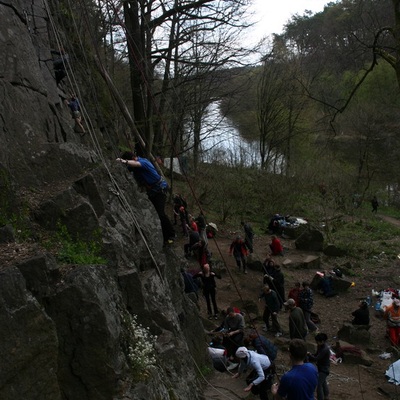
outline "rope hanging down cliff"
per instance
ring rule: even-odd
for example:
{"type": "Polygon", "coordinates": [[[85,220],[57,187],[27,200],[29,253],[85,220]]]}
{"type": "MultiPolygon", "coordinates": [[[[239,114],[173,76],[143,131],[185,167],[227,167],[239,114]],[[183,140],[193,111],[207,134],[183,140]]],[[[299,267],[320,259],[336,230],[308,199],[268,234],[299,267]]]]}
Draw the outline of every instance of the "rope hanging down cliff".
{"type": "MultiPolygon", "coordinates": [[[[144,237],[139,223],[135,217],[126,199],[123,195],[111,173],[108,169],[106,160],[104,160],[100,147],[93,132],[93,129],[90,129],[90,133],[97,152],[100,156],[104,165],[107,169],[109,175],[124,206],[131,216],[146,245],[151,255],[156,266],[158,266],[144,237]]],[[[202,212],[202,208],[200,202],[188,177],[186,171],[184,171],[184,175],[186,183],[188,186],[198,207],[202,212]]],[[[235,280],[229,268],[226,268],[230,278],[240,299],[244,304],[243,298],[235,280]]],[[[104,78],[104,73],[106,70],[104,66],[101,62],[101,58],[97,48],[94,44],[94,49],[97,55],[96,62],[98,62],[100,71],[104,78]]],[[[227,266],[227,264],[217,240],[214,236],[213,240],[224,265],[227,266]]],[[[116,89],[113,89],[112,93],[114,97],[118,94],[119,98],[117,101],[120,106],[127,110],[126,106],[116,89]]],[[[80,2],[84,12],[84,16],[90,27],[86,5],[80,2]]],[[[84,50],[80,35],[74,19],[74,28],[79,38],[81,48],[84,50]]],[[[114,86],[111,79],[107,75],[108,85],[112,84],[114,86]]],[[[84,110],[86,117],[90,120],[85,108],[84,110]]],[[[50,12],[48,10],[49,17],[53,24],[50,12]]],[[[168,134],[167,136],[173,147],[173,144],[168,134]]],[[[121,26],[125,27],[123,22],[120,21],[121,26]]],[[[127,36],[129,36],[129,32],[125,29],[127,36]]],[[[71,72],[76,83],[76,81],[72,70],[71,72]]],[[[161,115],[159,115],[159,119],[163,120],[161,115]]],[[[72,17],[74,18],[73,11],[71,12],[72,17]]],[[[127,113],[124,111],[123,113],[125,117],[127,113]]],[[[165,121],[163,121],[163,125],[166,126],[165,121]]],[[[133,123],[133,118],[129,117],[133,123]]],[[[141,138],[137,140],[144,141],[141,138]]],[[[249,316],[248,310],[245,310],[249,316]]],[[[132,123],[128,123],[131,127],[132,123]]],[[[154,98],[151,99],[154,103],[154,98]]],[[[55,27],[53,27],[53,28],[55,32],[55,27]]],[[[94,43],[93,37],[92,42],[94,43]]]]}
{"type": "MultiPolygon", "coordinates": [[[[161,270],[141,228],[140,224],[133,211],[128,201],[109,168],[106,160],[103,155],[100,144],[97,139],[90,117],[82,101],[82,109],[88,122],[88,130],[96,153],[100,159],[115,189],[115,193],[118,193],[118,198],[127,214],[131,219],[145,245],[148,252],[156,268],[161,279],[164,279],[161,270]]],[[[58,48],[61,50],[61,43],[47,0],[44,0],[46,11],[55,37],[58,48]]],[[[70,83],[71,87],[75,89],[78,94],[80,93],[79,88],[73,70],[72,66],[70,66],[67,78],[70,83]]],[[[82,46],[81,40],[80,45],[82,46]]],[[[77,31],[76,25],[75,28],[77,31]]]]}

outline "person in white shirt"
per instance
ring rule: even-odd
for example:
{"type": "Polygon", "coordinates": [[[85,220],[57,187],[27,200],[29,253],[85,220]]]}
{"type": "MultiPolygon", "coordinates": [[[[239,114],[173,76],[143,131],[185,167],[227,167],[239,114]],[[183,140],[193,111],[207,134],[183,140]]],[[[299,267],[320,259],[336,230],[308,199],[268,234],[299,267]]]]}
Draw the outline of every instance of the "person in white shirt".
{"type": "Polygon", "coordinates": [[[253,369],[246,379],[247,387],[243,390],[246,392],[250,391],[254,394],[259,396],[261,400],[268,400],[268,391],[271,387],[273,376],[268,371],[272,363],[266,355],[256,353],[255,351],[249,350],[245,347],[239,347],[235,353],[236,357],[240,359],[240,364],[238,373],[233,376],[233,378],[237,378],[245,371],[249,368],[253,369]]]}

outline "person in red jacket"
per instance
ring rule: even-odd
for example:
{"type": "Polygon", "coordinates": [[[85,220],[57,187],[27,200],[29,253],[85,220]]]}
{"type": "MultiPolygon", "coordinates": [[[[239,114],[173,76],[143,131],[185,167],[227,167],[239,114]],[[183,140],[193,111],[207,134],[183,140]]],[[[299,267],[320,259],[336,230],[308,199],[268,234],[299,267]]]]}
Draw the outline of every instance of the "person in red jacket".
{"type": "Polygon", "coordinates": [[[269,246],[271,251],[270,255],[277,256],[275,255],[279,255],[283,256],[283,247],[280,241],[277,237],[278,236],[273,235],[272,237],[271,235],[271,242],[269,246]]]}
{"type": "Polygon", "coordinates": [[[242,240],[240,236],[237,236],[235,240],[232,243],[230,247],[229,254],[234,256],[237,265],[240,271],[241,267],[243,268],[243,272],[247,275],[246,265],[247,267],[246,258],[248,254],[248,250],[246,246],[244,241],[242,240]]]}

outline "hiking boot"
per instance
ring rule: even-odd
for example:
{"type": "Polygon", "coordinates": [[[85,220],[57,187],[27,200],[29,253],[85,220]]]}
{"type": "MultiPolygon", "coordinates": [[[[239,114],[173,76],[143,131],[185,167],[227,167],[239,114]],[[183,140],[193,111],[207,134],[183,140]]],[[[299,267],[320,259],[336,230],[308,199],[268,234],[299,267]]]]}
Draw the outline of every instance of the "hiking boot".
{"type": "Polygon", "coordinates": [[[218,314],[215,314],[214,317],[215,320],[218,320],[218,314]]]}
{"type": "Polygon", "coordinates": [[[212,314],[211,316],[210,314],[208,317],[209,320],[212,320],[213,318],[212,314]]]}
{"type": "Polygon", "coordinates": [[[275,335],[275,337],[281,337],[283,334],[281,332],[277,332],[275,335]]]}
{"type": "Polygon", "coordinates": [[[247,270],[244,270],[244,274],[247,274],[247,270]]]}

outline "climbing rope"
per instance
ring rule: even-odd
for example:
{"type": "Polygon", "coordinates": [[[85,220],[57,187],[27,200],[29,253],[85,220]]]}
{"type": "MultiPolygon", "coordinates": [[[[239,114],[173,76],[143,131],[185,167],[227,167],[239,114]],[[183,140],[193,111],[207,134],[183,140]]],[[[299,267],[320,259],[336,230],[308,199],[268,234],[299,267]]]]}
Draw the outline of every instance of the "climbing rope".
{"type": "MultiPolygon", "coordinates": [[[[107,163],[102,153],[100,144],[96,137],[90,117],[85,106],[85,102],[82,102],[82,110],[86,121],[88,121],[88,128],[95,151],[101,160],[106,169],[112,183],[125,210],[131,218],[141,237],[154,263],[158,270],[160,277],[162,275],[154,256],[147,242],[139,223],[132,210],[129,203],[117,183],[107,165],[107,163]]],[[[216,238],[214,236],[213,241],[221,258],[222,262],[227,268],[228,274],[231,281],[234,286],[239,298],[243,305],[245,311],[252,325],[254,324],[249,312],[246,308],[243,297],[234,277],[229,268],[222,251],[216,238]]],[[[70,0],[67,1],[70,8],[75,30],[79,39],[79,44],[82,50],[88,70],[89,65],[74,14],[70,0]]],[[[204,214],[202,207],[185,169],[181,168],[186,182],[199,209],[204,214]]],[[[57,43],[58,49],[62,48],[60,39],[48,5],[47,0],[44,0],[49,18],[57,43]]],[[[79,98],[81,98],[79,87],[72,67],[70,65],[68,69],[69,74],[67,74],[70,85],[75,88],[75,92],[78,93],[79,98]]],[[[80,2],[84,17],[89,27],[90,25],[86,4],[80,2]]],[[[119,19],[119,23],[124,29],[128,38],[130,34],[123,22],[120,18],[116,9],[114,7],[116,17],[119,19]]],[[[165,132],[172,146],[174,145],[166,129],[166,122],[159,116],[162,121],[165,132]]],[[[95,45],[93,46],[97,54],[97,59],[101,62],[101,58],[95,45]]],[[[148,83],[143,70],[142,77],[146,86],[148,83]]],[[[128,40],[128,46],[131,46],[132,40],[128,40]]],[[[152,96],[151,99],[155,105],[155,100],[152,96]]],[[[141,67],[140,63],[136,60],[139,68],[141,67]]],[[[91,42],[95,43],[93,37],[91,42]]],[[[131,54],[136,54],[133,50],[131,54]]]]}
{"type": "MultiPolygon", "coordinates": [[[[129,202],[123,193],[109,168],[107,163],[103,155],[100,144],[94,131],[89,115],[82,101],[82,109],[86,119],[89,121],[88,128],[96,154],[100,158],[113,186],[118,194],[118,198],[127,214],[131,219],[139,234],[148,252],[161,279],[164,279],[160,268],[144,234],[139,222],[135,215],[129,202]]],[[[58,47],[61,52],[62,47],[61,43],[47,0],[43,0],[46,10],[55,38],[58,47]]],[[[71,87],[75,88],[75,92],[79,94],[77,98],[80,98],[79,86],[76,79],[72,66],[70,65],[67,73],[67,77],[71,87]]],[[[76,31],[78,31],[73,13],[71,13],[76,31]]],[[[81,47],[84,48],[79,35],[78,34],[81,47]]]]}

